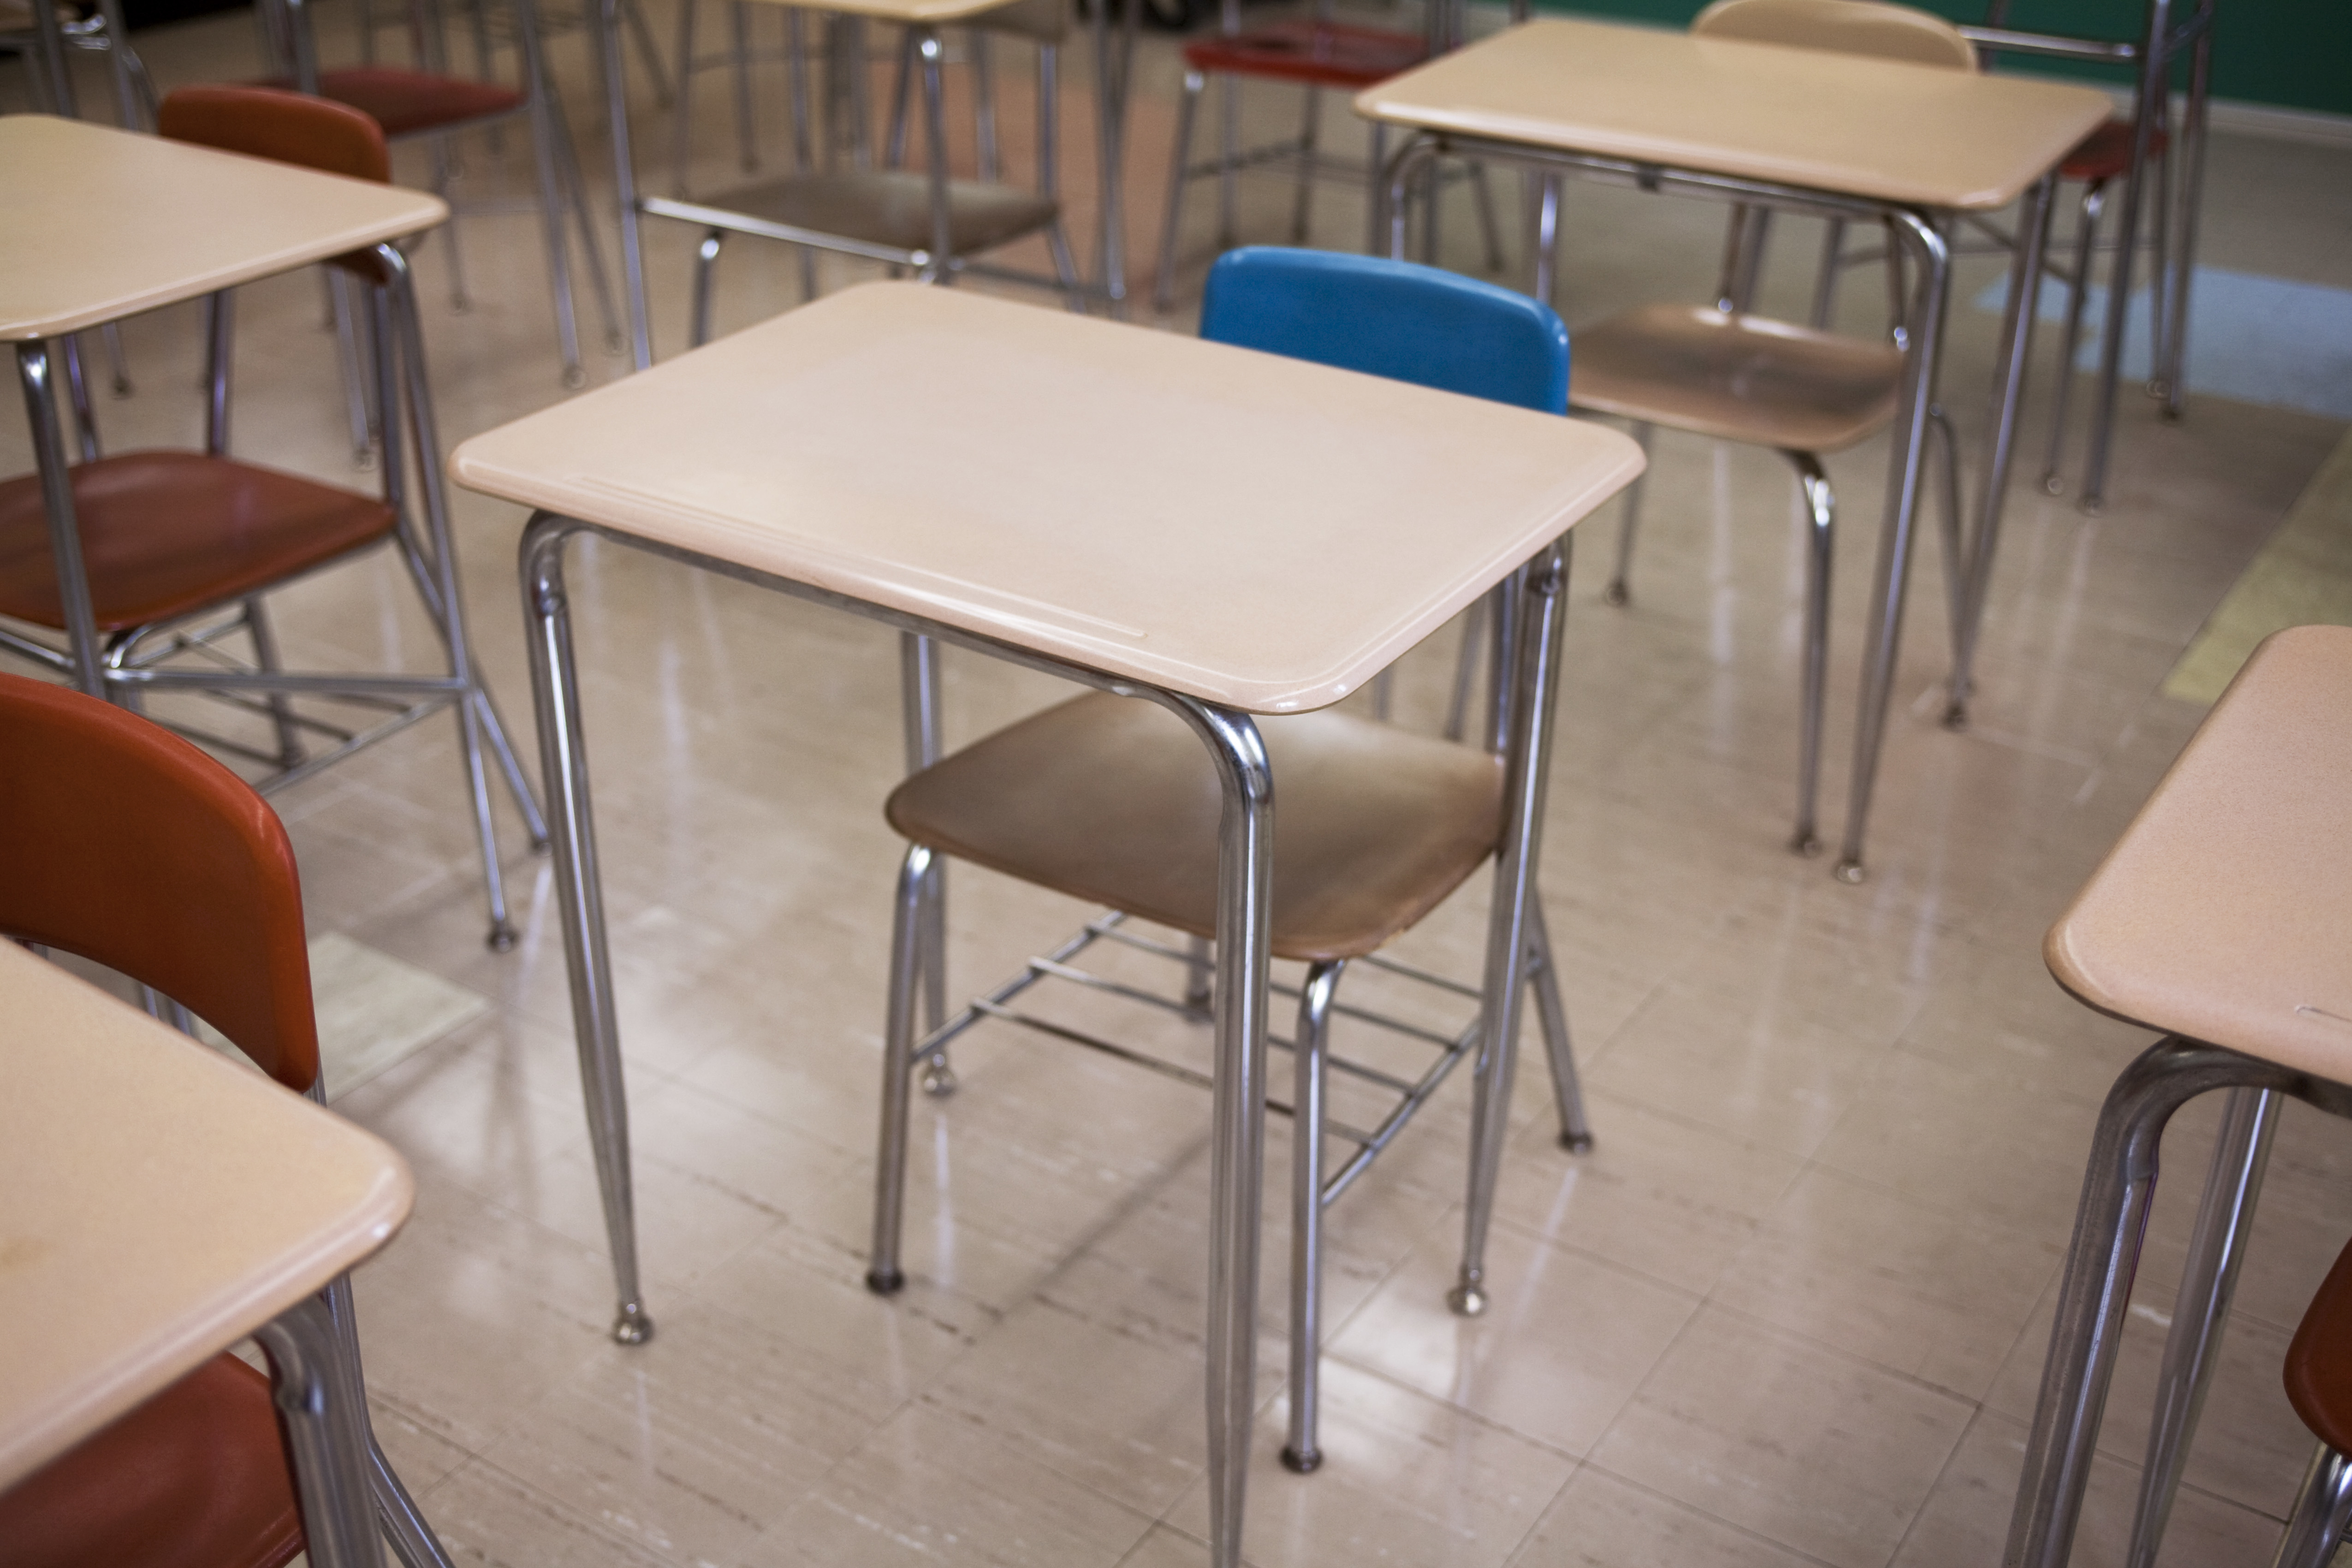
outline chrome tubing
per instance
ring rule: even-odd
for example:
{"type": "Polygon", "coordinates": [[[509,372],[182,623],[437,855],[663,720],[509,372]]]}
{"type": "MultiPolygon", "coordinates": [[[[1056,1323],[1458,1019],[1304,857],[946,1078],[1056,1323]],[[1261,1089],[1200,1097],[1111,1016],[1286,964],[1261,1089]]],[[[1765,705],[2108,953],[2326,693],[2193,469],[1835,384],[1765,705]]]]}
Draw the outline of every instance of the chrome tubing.
{"type": "Polygon", "coordinates": [[[866,1283],[869,1290],[885,1297],[898,1292],[906,1283],[900,1258],[911,1075],[914,1064],[916,992],[922,974],[926,893],[936,857],[927,846],[910,845],[901,866],[895,901],[887,986],[881,1104],[873,1233],[866,1283]]]}
{"type": "Polygon", "coordinates": [[[1514,574],[1514,596],[1522,601],[1510,688],[1508,744],[1503,749],[1507,784],[1503,832],[1497,847],[1481,1008],[1483,1042],[1475,1072],[1471,1165],[1465,1205],[1464,1253],[1456,1285],[1448,1296],[1449,1306],[1459,1315],[1475,1316],[1486,1310],[1485,1246],[1508,1124],[1508,1106],[1526,977],[1524,973],[1535,932],[1543,815],[1559,677],[1559,647],[1564,631],[1570,540],[1565,536],[1514,574]]]}
{"type": "Polygon", "coordinates": [[[2124,193],[2116,227],[2119,242],[2111,273],[2098,385],[2095,393],[2086,468],[2080,504],[2085,514],[2097,515],[2104,510],[2105,484],[2123,348],[2129,311],[2131,276],[2153,136],[2167,93],[2171,39],[2169,23],[2172,0],[2147,0],[2147,27],[2135,107],[2129,177],[2124,193]]]}
{"type": "Polygon", "coordinates": [[[652,365],[639,201],[626,103],[625,63],[621,40],[619,9],[623,0],[595,0],[591,10],[602,67],[614,163],[633,367],[641,371],[652,365]]]}
{"type": "MultiPolygon", "coordinates": [[[[63,431],[54,385],[57,361],[49,341],[30,341],[16,345],[17,368],[40,479],[50,542],[70,650],[71,671],[75,684],[88,695],[105,698],[109,696],[73,499],[63,431]]],[[[45,7],[37,4],[36,11],[46,15],[45,7]]]]}
{"type": "Polygon", "coordinates": [[[2352,1115],[2352,1089],[2221,1047],[2169,1035],[2147,1049],[2118,1076],[2100,1111],[2057,1302],[2052,1336],[2003,1560],[2004,1568],[2064,1568],[2075,1533],[2158,1173],[2161,1132],[2178,1108],[2201,1093],[2243,1087],[2290,1094],[2336,1116],[2352,1115]]]}
{"type": "Polygon", "coordinates": [[[1294,1473],[1307,1474],[1318,1468],[1323,1458],[1317,1441],[1319,1380],[1322,1213],[1326,1205],[1323,1150],[1331,1007],[1346,960],[1312,964],[1302,984],[1294,1044],[1293,1152],[1288,1434],[1280,1461],[1294,1473]]]}
{"type": "Polygon", "coordinates": [[[2352,1525],[2352,1459],[2319,1443],[2292,1509],[2275,1563],[2275,1568],[2327,1568],[2348,1525],[2352,1525]]]}
{"type": "Polygon", "coordinates": [[[1816,454],[1789,449],[1783,454],[1797,470],[1807,521],[1806,637],[1801,691],[1801,702],[1797,816],[1789,847],[1801,857],[1817,856],[1822,847],[1817,823],[1818,791],[1824,719],[1835,506],[1834,492],[1816,454]]]}
{"type": "Polygon", "coordinates": [[[349,1379],[327,1303],[315,1296],[294,1305],[253,1332],[269,1363],[274,1403],[292,1468],[309,1561],[318,1568],[382,1568],[381,1544],[373,1507],[361,1392],[349,1379]]]}
{"type": "Polygon", "coordinates": [[[1980,500],[1960,622],[1955,626],[1949,698],[1943,721],[1948,729],[1964,729],[1980,625],[2001,520],[2032,343],[2038,295],[2054,195],[2054,173],[2034,183],[2025,198],[2011,271],[2000,365],[1991,396],[1992,449],[1980,500]]]}
{"type": "Polygon", "coordinates": [[[2154,1568],[2204,1400],[2218,1365],[2220,1343],[2244,1259],[2252,1217],[2279,1120],[2280,1097],[2264,1089],[2239,1089],[2227,1092],[2212,1162],[2195,1221],[2162,1363],[2148,1446],[2126,1559],[2127,1568],[2154,1568]]]}
{"type": "Polygon", "coordinates": [[[563,545],[586,526],[543,511],[534,514],[522,533],[520,560],[543,777],[549,793],[549,824],[580,1066],[619,1300],[612,1337],[623,1344],[642,1344],[654,1331],[639,1288],[625,1079],[596,852],[571,624],[562,570],[563,545]]]}

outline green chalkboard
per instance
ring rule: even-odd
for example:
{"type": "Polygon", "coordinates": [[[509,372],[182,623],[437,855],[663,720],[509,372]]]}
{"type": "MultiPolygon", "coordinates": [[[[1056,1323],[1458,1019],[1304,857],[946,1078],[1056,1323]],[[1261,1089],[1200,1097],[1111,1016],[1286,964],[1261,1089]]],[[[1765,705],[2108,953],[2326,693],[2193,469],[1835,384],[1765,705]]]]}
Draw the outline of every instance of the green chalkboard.
{"type": "MultiPolygon", "coordinates": [[[[2212,92],[2218,98],[2293,109],[2352,115],[2352,0],[2217,0],[2212,92]]],[[[2008,20],[2011,26],[2096,37],[2137,38],[2146,18],[2143,0],[2014,0],[2008,20]]],[[[1700,9],[1705,0],[1535,0],[1540,9],[1683,26],[1700,9]]],[[[2003,58],[2000,68],[2040,71],[2104,81],[2128,81],[2127,70],[2011,56],[2003,58]]],[[[1926,8],[1969,24],[1984,19],[1983,0],[1920,0],[1926,8]]]]}

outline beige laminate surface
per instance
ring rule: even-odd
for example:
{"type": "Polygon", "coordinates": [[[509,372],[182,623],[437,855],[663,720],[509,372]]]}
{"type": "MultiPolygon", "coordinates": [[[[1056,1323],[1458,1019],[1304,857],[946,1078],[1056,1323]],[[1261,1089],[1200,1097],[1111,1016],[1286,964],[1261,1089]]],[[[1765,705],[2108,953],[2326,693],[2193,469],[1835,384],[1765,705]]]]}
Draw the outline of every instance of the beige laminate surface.
{"type": "Polygon", "coordinates": [[[1367,89],[1354,100],[1359,114],[1391,123],[1753,179],[1939,209],[1979,210],[2005,205],[2112,112],[2106,97],[2085,88],[1747,41],[1561,19],[1542,19],[1506,31],[1367,89]]]}
{"type": "Polygon", "coordinates": [[[2058,981],[2094,1006],[2145,1025],[2241,1050],[2336,1080],[2352,1080],[2352,628],[2309,626],[2277,633],[2259,647],[2045,942],[2044,956],[2058,981]]]}
{"type": "Polygon", "coordinates": [[[1308,710],[1342,699],[1625,484],[1643,462],[1631,440],[1596,426],[1192,339],[915,284],[875,284],[847,290],[463,444],[451,470],[467,487],[981,633],[1091,668],[1255,712],[1308,710]]]}
{"type": "Polygon", "coordinates": [[[0,116],[0,341],[22,342],[60,335],[428,228],[446,219],[446,205],[430,194],[332,175],[93,124],[36,115],[0,116]]]}
{"type": "Polygon", "coordinates": [[[7,942],[0,944],[0,1260],[6,1331],[0,1341],[0,1489],[380,1249],[408,1215],[415,1191],[408,1167],[387,1144],[7,942]]]}

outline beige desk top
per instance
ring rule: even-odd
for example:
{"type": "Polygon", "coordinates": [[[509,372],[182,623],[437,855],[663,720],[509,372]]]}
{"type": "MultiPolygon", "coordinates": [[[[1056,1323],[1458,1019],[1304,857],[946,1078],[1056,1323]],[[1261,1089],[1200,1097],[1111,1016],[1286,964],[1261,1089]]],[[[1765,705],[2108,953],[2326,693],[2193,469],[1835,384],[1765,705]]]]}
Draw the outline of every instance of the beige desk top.
{"type": "Polygon", "coordinates": [[[1307,710],[1343,698],[1625,484],[1643,466],[1633,442],[1601,426],[1183,337],[916,284],[875,284],[842,292],[463,444],[451,470],[467,487],[986,635],[1111,674],[1257,712],[1307,710]]]}
{"type": "Polygon", "coordinates": [[[0,341],[22,342],[57,336],[435,226],[447,216],[446,205],[430,194],[359,181],[88,123],[33,115],[0,116],[0,341]]]}
{"type": "Polygon", "coordinates": [[[2093,1006],[2148,1026],[2218,1044],[2339,1081],[2352,1081],[2352,627],[2308,626],[2282,631],[2262,644],[2044,943],[2046,962],[2060,982],[2093,1006]]]}
{"type": "Polygon", "coordinates": [[[190,1041],[15,944],[0,940],[0,1294],[6,1331],[0,1338],[0,1490],[381,1248],[407,1216],[415,1190],[409,1170],[390,1147],[250,1070],[190,1041]]]}
{"type": "Polygon", "coordinates": [[[2112,112],[2108,99],[2091,89],[1724,38],[1561,19],[1541,19],[1505,31],[1367,89],[1354,100],[1358,113],[1383,121],[1939,209],[1982,210],[2007,205],[2112,112]]]}

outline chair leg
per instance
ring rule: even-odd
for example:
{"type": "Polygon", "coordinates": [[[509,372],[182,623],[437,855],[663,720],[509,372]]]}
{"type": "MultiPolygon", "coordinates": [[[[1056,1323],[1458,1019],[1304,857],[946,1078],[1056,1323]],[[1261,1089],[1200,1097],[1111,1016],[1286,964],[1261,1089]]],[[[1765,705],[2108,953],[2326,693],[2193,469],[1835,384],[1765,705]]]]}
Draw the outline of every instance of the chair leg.
{"type": "Polygon", "coordinates": [[[760,168],[754,121],[751,74],[751,26],[750,6],[745,0],[732,0],[730,6],[730,24],[733,50],[734,104],[740,169],[747,174],[754,173],[760,168]]]}
{"type": "Polygon", "coordinates": [[[697,0],[678,0],[676,47],[679,76],[672,127],[673,194],[681,200],[688,195],[692,123],[692,78],[695,71],[695,31],[698,7],[697,0]]]}
{"type": "Polygon", "coordinates": [[[1370,126],[1368,186],[1366,191],[1367,235],[1365,254],[1376,256],[1388,254],[1381,218],[1381,193],[1387,164],[1387,137],[1385,125],[1376,121],[1370,126]]]}
{"type": "Polygon", "coordinates": [[[1562,190],[1562,178],[1556,174],[1540,175],[1536,224],[1532,246],[1534,256],[1534,274],[1531,296],[1540,301],[1552,304],[1557,289],[1559,225],[1562,190]]]}
{"type": "Polygon", "coordinates": [[[2154,1568],[2190,1444],[2219,1358],[2219,1347],[2245,1256],[2245,1247],[2278,1121],[2281,1096],[2263,1089],[2238,1089],[2226,1095],[2214,1154],[2192,1231],[2164,1355],[2126,1568],[2154,1568]]]}
{"type": "Polygon", "coordinates": [[[1323,1136],[1330,1008],[1345,963],[1314,963],[1302,983],[1295,1044],[1288,1431],[1280,1461],[1294,1473],[1312,1472],[1323,1461],[1318,1442],[1321,1261],[1321,1217],[1324,1207],[1323,1136]]]}
{"type": "MultiPolygon", "coordinates": [[[[1960,463],[1958,436],[1948,412],[1939,405],[1931,403],[1928,411],[1931,431],[1940,448],[1942,482],[1938,533],[1950,626],[1958,627],[1966,623],[1968,587],[1967,554],[1963,534],[1960,463]]],[[[1968,692],[1960,692],[1958,698],[1964,700],[1968,692]]]]}
{"type": "Polygon", "coordinates": [[[1238,79],[1229,74],[1220,78],[1221,107],[1217,247],[1220,252],[1236,245],[1240,104],[1238,79]]]}
{"type": "Polygon", "coordinates": [[[109,365],[110,392],[117,398],[128,398],[133,392],[119,322],[110,321],[100,329],[100,339],[109,365]]]}
{"type": "MultiPolygon", "coordinates": [[[[1640,516],[1640,509],[1647,469],[1626,487],[1614,574],[1603,592],[1604,603],[1621,607],[1630,604],[1630,571],[1640,516]]],[[[1646,423],[1635,422],[1631,431],[1647,458],[1652,446],[1654,427],[1646,423]]]]}
{"type": "MultiPolygon", "coordinates": [[[[362,1429],[369,1489],[373,1494],[378,1523],[405,1568],[454,1568],[450,1558],[383,1451],[362,1396],[356,1405],[355,1415],[362,1429]]],[[[331,1322],[345,1378],[352,1390],[363,1394],[365,1384],[349,1274],[339,1276],[320,1294],[331,1322]]],[[[325,1102],[323,1080],[314,1080],[309,1097],[322,1106],[325,1102]]]]}
{"type": "Polygon", "coordinates": [[[1574,1061],[1572,1041],[1544,912],[1538,899],[1530,906],[1528,973],[1535,994],[1560,1125],[1559,1144],[1572,1153],[1590,1152],[1594,1143],[1580,1089],[1580,1082],[1574,1061]]]}
{"type": "Polygon", "coordinates": [[[874,1229],[866,1283],[875,1294],[892,1295],[904,1287],[900,1251],[917,994],[922,964],[924,900],[935,855],[929,847],[913,844],[902,863],[897,889],[887,990],[874,1229]]]}
{"type": "Polygon", "coordinates": [[[551,114],[558,134],[559,170],[569,192],[569,203],[582,247],[583,258],[604,329],[606,352],[616,356],[623,353],[625,344],[614,293],[603,260],[594,218],[590,208],[587,188],[565,115],[559,100],[552,100],[553,89],[551,85],[551,114]]]}
{"type": "MultiPolygon", "coordinates": [[[[803,13],[796,6],[786,11],[786,58],[792,108],[795,173],[807,174],[814,167],[811,85],[808,79],[803,13]]],[[[814,300],[818,291],[816,253],[810,247],[799,247],[799,262],[803,302],[814,300]]]]}
{"type": "MultiPolygon", "coordinates": [[[[278,763],[281,769],[291,769],[302,762],[304,753],[288,694],[272,691],[266,697],[278,744],[278,763]]],[[[273,631],[268,622],[262,599],[257,596],[244,602],[243,621],[254,648],[257,666],[263,670],[275,673],[282,668],[273,631]]]]}
{"type": "Polygon", "coordinates": [[[1086,313],[1087,306],[1086,287],[1076,267],[1066,230],[1059,213],[1059,51],[1048,43],[1037,50],[1037,184],[1040,195],[1055,203],[1058,214],[1047,232],[1049,250],[1066,307],[1075,313],[1086,313]]]}
{"type": "Polygon", "coordinates": [[[2055,398],[2042,489],[2050,495],[2063,494],[2062,462],[2067,419],[2075,374],[2074,362],[2078,352],[2097,231],[2104,204],[2105,182],[2095,182],[2086,186],[2081,205],[2074,270],[2054,375],[2055,398]]]}
{"type": "Polygon", "coordinates": [[[1498,275],[1503,271],[1504,262],[1497,210],[1486,164],[1474,163],[1469,165],[1469,177],[1486,252],[1486,268],[1489,273],[1498,275]]]}
{"type": "Polygon", "coordinates": [[[981,181],[992,184],[1002,181],[1002,158],[995,102],[992,53],[986,33],[975,30],[969,37],[967,47],[971,71],[975,117],[976,168],[981,181]]]}
{"type": "Polygon", "coordinates": [[[2273,1568],[2327,1568],[2352,1519],[2352,1458],[2319,1443],[2290,1514],[2273,1568]]]}
{"type": "Polygon", "coordinates": [[[1464,741],[1480,654],[1486,644],[1485,632],[1494,596],[1491,593],[1475,601],[1464,617],[1464,632],[1444,727],[1444,738],[1458,742],[1464,741]]]}
{"type": "MultiPolygon", "coordinates": [[[[373,468],[376,460],[374,422],[380,412],[371,410],[369,391],[372,382],[356,328],[350,277],[338,268],[326,270],[331,310],[345,395],[347,419],[355,467],[364,470],[373,468]]],[[[454,220],[444,226],[454,230],[454,220]]]]}
{"type": "MultiPolygon", "coordinates": [[[[671,109],[674,99],[667,74],[664,69],[652,26],[639,0],[620,0],[618,9],[623,23],[640,55],[652,88],[656,106],[664,110],[671,109]]],[[[679,79],[682,84],[684,73],[681,66],[679,79]]]]}
{"type": "Polygon", "coordinates": [[[911,28],[903,32],[895,71],[885,144],[885,166],[893,169],[904,167],[913,78],[917,56],[917,37],[911,28]]]}
{"type": "Polygon", "coordinates": [[[1291,244],[1303,247],[1307,242],[1319,138],[1320,109],[1320,89],[1310,85],[1304,91],[1305,103],[1298,147],[1291,244]]]}
{"type": "Polygon", "coordinates": [[[1188,69],[1183,79],[1174,138],[1168,205],[1164,220],[1158,269],[1154,283],[1154,309],[1164,314],[1171,308],[1181,215],[1193,123],[1205,82],[1202,73],[1188,69]]]}
{"type": "Polygon", "coordinates": [[[714,228],[707,231],[697,248],[692,288],[689,340],[689,347],[698,347],[709,342],[714,272],[724,241],[724,232],[714,228]]]}
{"type": "Polygon", "coordinates": [[[98,428],[86,379],[79,333],[65,337],[63,353],[68,398],[74,417],[80,458],[83,462],[94,461],[100,456],[98,428]]]}
{"type": "Polygon", "coordinates": [[[1824,710],[1834,520],[1834,493],[1816,455],[1792,450],[1783,453],[1797,469],[1807,517],[1807,586],[1805,652],[1801,678],[1801,710],[1796,824],[1790,841],[1790,848],[1801,857],[1818,855],[1822,846],[1817,830],[1819,777],[1824,710]]]}
{"type": "Polygon", "coordinates": [[[1213,944],[1208,938],[1194,936],[1188,939],[1186,960],[1186,984],[1182,1001],[1186,1012],[1197,1021],[1211,1021],[1214,1004],[1213,984],[1214,974],[1213,944]]]}
{"type": "MultiPolygon", "coordinates": [[[[442,235],[450,277],[450,300],[452,311],[462,315],[471,310],[471,299],[466,285],[462,251],[455,218],[442,225],[442,235]]],[[[451,200],[449,188],[454,171],[446,135],[429,137],[433,191],[446,203],[451,200]]]]}
{"type": "Polygon", "coordinates": [[[563,191],[555,141],[557,133],[547,80],[537,68],[538,43],[527,27],[521,44],[527,54],[525,79],[530,95],[530,112],[543,237],[547,255],[564,385],[578,388],[588,382],[579,352],[567,247],[564,233],[563,191]]]}
{"type": "Polygon", "coordinates": [[[1827,224],[1810,321],[1816,330],[1827,330],[1832,310],[1843,250],[1845,222],[1842,219],[1830,219],[1827,224]]]}

